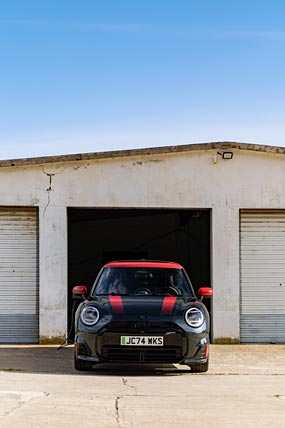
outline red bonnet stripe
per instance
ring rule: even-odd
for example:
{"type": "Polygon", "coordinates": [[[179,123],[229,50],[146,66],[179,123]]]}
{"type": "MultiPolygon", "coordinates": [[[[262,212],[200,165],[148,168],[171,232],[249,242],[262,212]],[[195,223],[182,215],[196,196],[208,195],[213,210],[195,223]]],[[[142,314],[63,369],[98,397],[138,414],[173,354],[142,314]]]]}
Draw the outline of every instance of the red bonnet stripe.
{"type": "Polygon", "coordinates": [[[124,310],[121,296],[109,296],[109,299],[111,304],[112,310],[114,314],[123,314],[124,312],[124,310]]]}
{"type": "Polygon", "coordinates": [[[176,297],[168,296],[164,297],[164,298],[161,310],[161,315],[168,315],[172,314],[174,306],[176,301],[176,297]]]}

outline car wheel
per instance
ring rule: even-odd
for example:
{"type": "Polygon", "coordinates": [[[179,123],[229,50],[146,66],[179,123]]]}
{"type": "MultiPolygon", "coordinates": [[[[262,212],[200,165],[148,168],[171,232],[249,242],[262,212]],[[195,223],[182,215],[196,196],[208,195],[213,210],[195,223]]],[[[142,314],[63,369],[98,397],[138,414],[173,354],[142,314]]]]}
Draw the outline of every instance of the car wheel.
{"type": "Polygon", "coordinates": [[[94,363],[87,362],[79,359],[75,356],[74,357],[74,366],[75,370],[80,371],[90,371],[94,365],[94,363]]]}
{"type": "Polygon", "coordinates": [[[208,358],[207,362],[203,363],[199,363],[191,365],[191,371],[194,373],[198,373],[207,372],[209,367],[209,360],[208,358]]]}

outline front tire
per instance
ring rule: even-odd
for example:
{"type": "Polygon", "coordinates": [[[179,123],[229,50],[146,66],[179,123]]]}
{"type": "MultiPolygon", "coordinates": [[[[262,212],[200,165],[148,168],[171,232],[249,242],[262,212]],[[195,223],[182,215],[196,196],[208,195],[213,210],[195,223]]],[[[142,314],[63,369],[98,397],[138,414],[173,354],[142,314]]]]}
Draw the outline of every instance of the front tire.
{"type": "Polygon", "coordinates": [[[196,373],[198,373],[207,372],[209,367],[209,359],[204,363],[200,363],[194,364],[190,366],[191,370],[191,372],[196,373]]]}
{"type": "Polygon", "coordinates": [[[92,370],[94,363],[89,363],[91,362],[81,360],[74,356],[74,366],[75,370],[80,371],[88,371],[92,370]]]}

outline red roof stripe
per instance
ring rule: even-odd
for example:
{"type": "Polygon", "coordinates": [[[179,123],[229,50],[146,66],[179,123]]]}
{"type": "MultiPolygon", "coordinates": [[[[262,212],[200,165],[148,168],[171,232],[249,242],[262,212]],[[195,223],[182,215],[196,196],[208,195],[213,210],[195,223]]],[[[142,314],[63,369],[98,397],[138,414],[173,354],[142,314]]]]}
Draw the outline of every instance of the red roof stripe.
{"type": "Polygon", "coordinates": [[[105,265],[105,266],[110,267],[143,267],[148,268],[146,267],[153,268],[169,268],[182,269],[182,267],[180,264],[173,262],[157,262],[137,261],[119,261],[115,262],[110,262],[105,265]]]}

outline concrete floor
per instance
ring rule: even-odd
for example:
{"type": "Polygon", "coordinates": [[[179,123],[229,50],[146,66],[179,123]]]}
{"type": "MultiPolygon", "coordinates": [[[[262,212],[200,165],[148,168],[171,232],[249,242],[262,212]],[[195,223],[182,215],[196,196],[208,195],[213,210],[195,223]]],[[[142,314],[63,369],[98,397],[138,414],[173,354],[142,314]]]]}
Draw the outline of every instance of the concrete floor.
{"type": "Polygon", "coordinates": [[[74,371],[72,357],[73,350],[71,346],[57,352],[56,347],[22,346],[9,347],[1,345],[0,350],[0,428],[67,427],[101,428],[184,427],[238,428],[258,427],[285,428],[285,345],[211,345],[211,362],[209,372],[204,374],[192,374],[186,366],[143,367],[139,366],[100,366],[92,372],[82,374],[74,371]]]}

